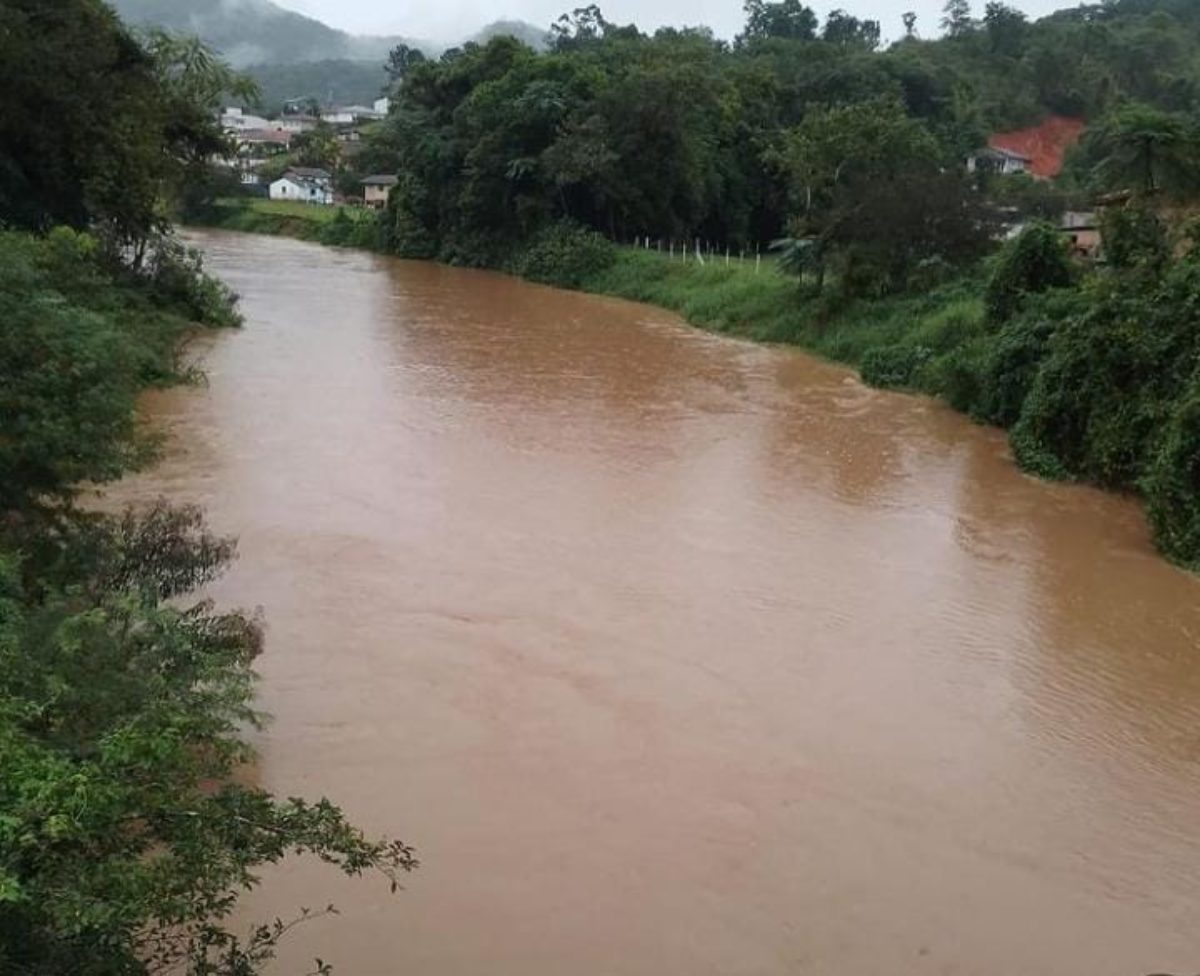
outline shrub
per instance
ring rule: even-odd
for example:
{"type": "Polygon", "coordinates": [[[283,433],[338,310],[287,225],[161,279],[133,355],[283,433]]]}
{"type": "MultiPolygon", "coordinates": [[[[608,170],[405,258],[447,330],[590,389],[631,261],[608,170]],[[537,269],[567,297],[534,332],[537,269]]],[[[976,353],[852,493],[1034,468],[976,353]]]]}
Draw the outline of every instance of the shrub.
{"type": "Polygon", "coordinates": [[[1089,292],[1082,309],[1067,317],[1048,340],[1047,353],[1025,402],[1013,438],[1019,459],[1041,473],[1053,468],[1105,485],[1131,489],[1137,487],[1191,378],[1200,352],[1200,305],[1194,299],[1200,291],[1200,265],[1184,262],[1175,266],[1160,283],[1140,275],[1118,277],[1089,292]]]}
{"type": "Polygon", "coordinates": [[[590,277],[607,270],[616,260],[616,247],[600,235],[577,225],[563,222],[551,225],[536,236],[531,244],[517,260],[514,269],[518,274],[531,280],[571,288],[578,288],[590,277]]]}
{"type": "Polygon", "coordinates": [[[221,327],[232,327],[240,325],[242,320],[236,309],[236,295],[222,282],[204,273],[201,254],[194,249],[188,248],[172,235],[165,234],[160,236],[151,244],[142,272],[156,300],[196,323],[221,327]]]}
{"type": "Polygon", "coordinates": [[[864,355],[861,365],[861,374],[864,381],[874,386],[889,388],[911,386],[920,368],[932,358],[932,350],[925,346],[901,344],[873,348],[864,355]]]}
{"type": "Polygon", "coordinates": [[[1172,557],[1195,568],[1200,568],[1200,372],[1196,372],[1190,384],[1189,392],[1174,412],[1168,424],[1161,446],[1155,455],[1144,486],[1148,504],[1148,514],[1158,544],[1162,550],[1172,557]]]}
{"type": "Polygon", "coordinates": [[[332,220],[321,225],[317,235],[320,243],[331,246],[358,248],[368,250],[378,250],[381,245],[380,222],[374,213],[359,211],[352,218],[344,207],[340,207],[332,220]]]}
{"type": "Polygon", "coordinates": [[[1006,322],[1016,314],[1025,296],[1069,285],[1072,277],[1066,242],[1056,229],[1045,223],[1035,223],[1024,230],[1004,248],[998,257],[985,292],[985,303],[989,317],[996,322],[1006,322]]]}
{"type": "Polygon", "coordinates": [[[1032,388],[1042,363],[1048,354],[1050,341],[1061,322],[1069,315],[1086,307],[1086,296],[1077,292],[1057,292],[1029,303],[1024,313],[989,338],[987,353],[981,363],[980,384],[977,398],[970,411],[977,419],[1006,428],[1012,427],[1019,419],[1024,403],[1032,388]]]}
{"type": "Polygon", "coordinates": [[[1126,268],[1143,265],[1158,269],[1169,259],[1170,251],[1166,226],[1156,214],[1142,207],[1109,208],[1102,217],[1102,236],[1105,260],[1111,267],[1126,268]]]}
{"type": "Polygon", "coordinates": [[[401,257],[416,259],[430,259],[439,252],[437,234],[431,228],[437,223],[432,217],[431,195],[424,183],[405,173],[390,193],[381,228],[381,244],[384,250],[401,257]]]}

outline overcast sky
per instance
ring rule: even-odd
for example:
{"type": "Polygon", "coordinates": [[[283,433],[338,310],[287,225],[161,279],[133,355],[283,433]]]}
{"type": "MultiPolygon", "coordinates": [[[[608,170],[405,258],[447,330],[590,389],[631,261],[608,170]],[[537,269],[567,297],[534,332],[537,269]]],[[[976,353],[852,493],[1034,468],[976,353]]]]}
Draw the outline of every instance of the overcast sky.
{"type": "MultiPolygon", "coordinates": [[[[420,2],[389,0],[276,0],[279,4],[320,19],[330,25],[355,33],[399,34],[439,41],[457,41],[496,19],[515,18],[546,26],[565,10],[586,5],[589,0],[439,0],[420,2]]],[[[641,29],[652,30],[660,26],[709,25],[719,36],[732,37],[743,24],[742,0],[601,0],[600,5],[607,19],[619,23],[635,22],[641,29]]],[[[901,14],[908,9],[918,13],[918,30],[924,37],[936,34],[943,0],[849,0],[827,3],[810,3],[822,16],[838,6],[857,16],[879,19],[886,38],[894,38],[902,33],[901,14]]],[[[1013,4],[1034,18],[1073,4],[1051,0],[1017,0],[1013,4]]],[[[975,6],[981,9],[985,0],[975,0],[975,6]]]]}

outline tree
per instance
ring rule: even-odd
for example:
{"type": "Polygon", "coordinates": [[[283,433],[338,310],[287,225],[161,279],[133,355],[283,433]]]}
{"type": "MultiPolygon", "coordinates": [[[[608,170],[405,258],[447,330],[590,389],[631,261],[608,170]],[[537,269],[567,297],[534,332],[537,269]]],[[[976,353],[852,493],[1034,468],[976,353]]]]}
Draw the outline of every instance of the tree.
{"type": "Polygon", "coordinates": [[[768,38],[783,38],[797,40],[812,40],[816,38],[819,22],[816,14],[808,7],[796,0],[745,0],[743,8],[747,18],[744,30],[738,39],[741,43],[768,38]]]}
{"type": "Polygon", "coordinates": [[[1142,266],[1158,272],[1172,256],[1166,223],[1148,207],[1133,203],[1126,206],[1104,208],[1101,225],[1104,259],[1110,267],[1124,269],[1142,266]]]}
{"type": "Polygon", "coordinates": [[[292,155],[296,163],[302,166],[325,169],[331,171],[336,171],[340,157],[340,147],[336,133],[331,125],[324,121],[319,121],[315,127],[296,136],[292,143],[292,155]]]}
{"type": "Polygon", "coordinates": [[[1065,237],[1049,224],[1038,222],[1031,225],[1005,247],[996,264],[985,291],[985,302],[989,317],[995,322],[1004,322],[1015,315],[1026,296],[1069,285],[1072,278],[1065,237]]]}
{"type": "Polygon", "coordinates": [[[881,30],[879,22],[874,20],[861,20],[839,9],[832,11],[828,16],[822,34],[823,41],[844,46],[858,46],[868,50],[874,50],[880,44],[881,30]]]}
{"type": "Polygon", "coordinates": [[[416,862],[405,844],[367,839],[327,800],[281,799],[234,781],[233,771],[252,756],[244,734],[261,719],[254,708],[254,661],[263,644],[255,615],[219,611],[192,593],[218,576],[234,554],[232,543],[205,531],[198,512],[159,505],[137,516],[111,517],[77,507],[80,484],[109,482],[149,459],[153,448],[135,424],[135,399],[147,386],[180,378],[177,342],[198,326],[237,324],[229,290],[201,274],[197,259],[167,235],[166,212],[174,191],[225,146],[213,111],[227,92],[251,92],[201,45],[156,34],[135,39],[98,0],[9,0],[0,32],[0,223],[43,232],[0,231],[0,769],[0,972],[40,976],[141,976],[185,970],[193,976],[249,976],[262,970],[291,921],[268,922],[243,939],[226,931],[229,915],[260,869],[292,853],[310,853],[352,875],[379,871],[392,887],[416,862]]]}
{"type": "Polygon", "coordinates": [[[563,14],[551,26],[549,32],[551,47],[555,50],[563,51],[588,45],[604,39],[614,26],[605,19],[599,6],[592,4],[586,7],[577,8],[569,14],[563,14]]]}
{"type": "Polygon", "coordinates": [[[917,14],[912,11],[908,11],[902,14],[902,20],[906,38],[914,38],[916,34],[917,14]]]}
{"type": "Polygon", "coordinates": [[[7,551],[0,555],[0,803],[0,971],[87,976],[166,973],[178,969],[215,976],[249,976],[269,958],[288,923],[263,927],[243,941],[223,927],[240,891],[252,886],[256,870],[293,852],[312,852],[352,876],[378,869],[391,885],[416,862],[404,845],[366,840],[329,801],[277,800],[261,790],[232,783],[232,772],[251,755],[239,729],[255,722],[253,661],[263,644],[257,620],[238,612],[216,612],[208,602],[179,603],[188,592],[218,575],[233,553],[231,544],[204,532],[198,512],[158,506],[143,516],[82,522],[57,560],[54,575],[21,584],[35,570],[7,551]]]}
{"type": "Polygon", "coordinates": [[[990,0],[986,5],[983,21],[984,32],[992,53],[1017,58],[1022,52],[1028,30],[1028,21],[1023,13],[997,0],[990,0]]]}
{"type": "Polygon", "coordinates": [[[7,0],[0,37],[0,219],[10,225],[42,230],[61,222],[77,228],[102,225],[117,251],[132,251],[135,264],[144,256],[147,240],[165,228],[165,204],[212,155],[228,150],[214,113],[224,96],[252,97],[251,85],[216,60],[202,45],[152,32],[143,42],[128,32],[106,5],[90,0],[57,0],[49,6],[39,0],[7,0]]]}
{"type": "Polygon", "coordinates": [[[940,23],[941,28],[951,37],[958,37],[970,32],[972,28],[971,10],[969,0],[947,0],[943,10],[943,16],[940,23]]]}
{"type": "Polygon", "coordinates": [[[384,67],[389,81],[389,87],[393,88],[400,83],[414,67],[425,62],[426,58],[423,51],[401,42],[391,49],[384,67]]]}
{"type": "Polygon", "coordinates": [[[951,264],[972,260],[987,248],[993,223],[976,194],[971,192],[960,172],[946,170],[938,143],[924,124],[907,116],[898,100],[879,99],[869,102],[810,112],[800,125],[786,134],[783,147],[771,157],[788,177],[794,207],[793,238],[812,241],[805,257],[816,264],[818,284],[824,278],[824,261],[835,258],[841,265],[843,287],[855,292],[899,290],[907,286],[909,273],[921,261],[937,257],[951,264]]]}
{"type": "Polygon", "coordinates": [[[1138,103],[1127,103],[1109,115],[1090,137],[1092,152],[1101,157],[1093,172],[1103,186],[1115,189],[1132,189],[1141,194],[1154,194],[1159,192],[1184,193],[1195,189],[1200,178],[1200,141],[1194,128],[1185,117],[1138,103]]]}

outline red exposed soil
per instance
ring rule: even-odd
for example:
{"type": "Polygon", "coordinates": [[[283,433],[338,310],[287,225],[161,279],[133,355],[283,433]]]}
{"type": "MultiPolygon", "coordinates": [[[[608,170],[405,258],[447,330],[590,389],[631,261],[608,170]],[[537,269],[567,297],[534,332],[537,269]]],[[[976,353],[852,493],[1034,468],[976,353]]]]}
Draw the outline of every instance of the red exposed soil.
{"type": "Polygon", "coordinates": [[[1081,119],[1051,115],[1037,126],[1012,132],[993,134],[988,141],[991,148],[1016,152],[1031,159],[1030,172],[1037,178],[1052,178],[1061,171],[1066,153],[1080,138],[1085,128],[1085,122],[1081,119]]]}

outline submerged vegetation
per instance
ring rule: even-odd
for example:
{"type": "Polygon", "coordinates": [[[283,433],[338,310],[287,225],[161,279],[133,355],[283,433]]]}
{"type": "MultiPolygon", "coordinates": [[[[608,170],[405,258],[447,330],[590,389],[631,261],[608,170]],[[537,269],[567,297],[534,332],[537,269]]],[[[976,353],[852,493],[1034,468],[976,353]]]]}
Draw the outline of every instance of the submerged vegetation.
{"type": "Polygon", "coordinates": [[[212,109],[243,83],[197,44],[159,36],[137,40],[96,0],[8,0],[0,40],[0,370],[0,868],[0,972],[30,976],[188,973],[197,976],[248,976],[262,969],[294,921],[277,919],[241,935],[228,928],[239,894],[255,884],[258,870],[295,852],[314,855],[353,875],[379,871],[392,886],[416,861],[403,843],[365,838],[329,800],[283,799],[233,780],[235,769],[252,758],[246,735],[264,719],[254,708],[254,663],[263,645],[262,621],[255,614],[219,608],[196,592],[223,572],[235,555],[234,542],[209,533],[198,510],[161,504],[112,516],[84,505],[90,491],[150,462],[158,445],[135,423],[135,398],[148,387],[186,380],[180,345],[191,331],[239,325],[233,294],[203,273],[198,258],[172,236],[167,215],[212,151],[225,145],[212,109]]]}

